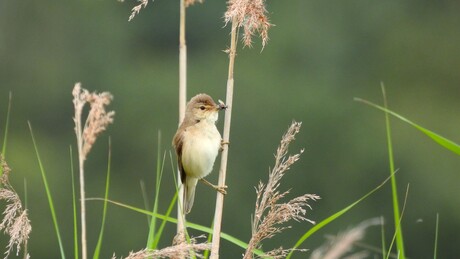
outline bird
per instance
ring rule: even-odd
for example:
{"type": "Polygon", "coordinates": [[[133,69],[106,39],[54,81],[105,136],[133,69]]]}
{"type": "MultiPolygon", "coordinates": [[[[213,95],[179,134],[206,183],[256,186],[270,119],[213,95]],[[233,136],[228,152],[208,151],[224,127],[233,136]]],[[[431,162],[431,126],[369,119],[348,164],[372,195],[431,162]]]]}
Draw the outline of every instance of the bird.
{"type": "Polygon", "coordinates": [[[217,105],[212,98],[206,94],[199,94],[191,98],[187,104],[184,118],[173,138],[173,146],[176,152],[179,171],[180,171],[181,181],[184,189],[183,194],[183,213],[188,214],[191,210],[194,202],[196,185],[199,179],[211,186],[218,191],[224,194],[226,186],[220,187],[212,184],[204,179],[212,171],[215,160],[223,144],[227,144],[222,138],[215,124],[218,119],[219,111],[228,108],[221,100],[217,105]]]}

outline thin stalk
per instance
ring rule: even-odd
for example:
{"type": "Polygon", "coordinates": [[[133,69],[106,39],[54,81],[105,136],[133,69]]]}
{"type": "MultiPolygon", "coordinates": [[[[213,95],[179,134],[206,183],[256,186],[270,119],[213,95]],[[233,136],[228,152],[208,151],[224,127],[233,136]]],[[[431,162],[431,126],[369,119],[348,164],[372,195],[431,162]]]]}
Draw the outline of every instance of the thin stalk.
{"type": "MultiPolygon", "coordinates": [[[[180,23],[179,46],[179,125],[185,116],[186,97],[187,81],[187,50],[185,33],[186,29],[186,11],[185,0],[180,0],[180,23]]],[[[177,233],[184,231],[185,224],[184,223],[184,217],[180,214],[182,214],[182,209],[181,204],[183,204],[182,197],[183,199],[183,188],[180,188],[178,193],[177,212],[177,216],[178,220],[177,225],[177,233]]],[[[181,181],[180,172],[177,170],[177,178],[178,186],[181,186],[181,181]]]]}
{"type": "Polygon", "coordinates": [[[386,250],[385,233],[385,229],[384,231],[385,226],[383,216],[381,216],[381,240],[382,238],[381,242],[382,242],[381,248],[382,258],[386,258],[387,257],[386,254],[386,250]]]}
{"type": "Polygon", "coordinates": [[[84,161],[85,159],[83,153],[83,137],[81,121],[81,114],[77,114],[79,115],[75,117],[76,128],[77,146],[78,150],[79,168],[80,195],[80,206],[81,228],[81,239],[82,259],[87,259],[87,250],[86,227],[86,201],[85,192],[84,169],[84,161]]]}
{"type": "Polygon", "coordinates": [[[87,249],[86,228],[86,202],[84,174],[84,161],[82,157],[83,156],[79,156],[79,167],[80,189],[80,201],[81,229],[81,239],[82,255],[82,259],[87,259],[87,249]]]}
{"type": "Polygon", "coordinates": [[[437,258],[438,242],[439,226],[439,213],[437,213],[436,216],[436,223],[435,234],[434,249],[434,253],[433,258],[435,259],[437,258]]]}
{"type": "Polygon", "coordinates": [[[74,258],[79,258],[78,234],[77,211],[76,193],[75,190],[74,172],[73,157],[73,153],[71,145],[69,148],[70,156],[70,162],[71,168],[70,166],[71,171],[72,181],[72,195],[73,215],[73,219],[74,249],[74,258]]]}
{"type": "MultiPolygon", "coordinates": [[[[225,114],[223,136],[224,142],[229,142],[230,132],[231,116],[233,96],[234,80],[233,73],[234,75],[234,65],[236,53],[237,41],[237,30],[238,26],[234,17],[232,21],[231,38],[231,43],[229,53],[229,65],[227,85],[226,102],[227,108],[225,114]]],[[[220,234],[221,230],[224,196],[221,192],[217,192],[214,221],[213,233],[210,259],[215,259],[219,258],[220,234]]],[[[228,145],[224,145],[222,151],[220,168],[218,186],[225,186],[226,174],[228,155],[228,145]]]]}

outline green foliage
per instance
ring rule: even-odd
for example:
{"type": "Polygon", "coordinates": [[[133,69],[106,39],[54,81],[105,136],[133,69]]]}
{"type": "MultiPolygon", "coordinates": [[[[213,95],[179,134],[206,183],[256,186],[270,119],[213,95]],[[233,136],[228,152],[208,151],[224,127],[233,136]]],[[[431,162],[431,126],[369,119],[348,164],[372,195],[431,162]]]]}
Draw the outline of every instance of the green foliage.
{"type": "Polygon", "coordinates": [[[56,234],[58,241],[60,251],[61,259],[65,259],[65,257],[64,248],[59,229],[59,225],[58,223],[56,214],[53,200],[46,176],[46,172],[43,165],[39,154],[38,147],[36,143],[31,124],[29,123],[28,122],[30,133],[35,151],[40,170],[45,189],[47,195],[48,203],[50,210],[56,234]]]}
{"type": "Polygon", "coordinates": [[[101,227],[98,240],[95,251],[94,252],[93,259],[97,259],[99,258],[102,244],[104,231],[107,212],[107,201],[109,193],[110,180],[111,164],[111,140],[109,137],[108,154],[107,171],[106,176],[105,197],[104,195],[105,199],[103,206],[102,220],[101,227]]]}
{"type": "Polygon", "coordinates": [[[75,186],[74,174],[74,170],[73,155],[72,148],[70,145],[69,149],[70,157],[70,166],[72,185],[72,197],[73,217],[73,230],[74,250],[74,257],[75,259],[79,258],[79,251],[78,230],[78,215],[77,204],[75,186]]]}
{"type": "MultiPolygon", "coordinates": [[[[401,220],[401,216],[399,206],[397,186],[396,182],[396,178],[394,174],[395,170],[393,152],[390,121],[389,118],[388,113],[385,113],[385,120],[387,139],[388,151],[390,170],[391,177],[392,197],[393,210],[395,230],[396,241],[398,253],[401,259],[405,259],[405,254],[403,234],[401,224],[400,225],[401,220]]],[[[382,91],[384,102],[385,108],[387,108],[387,102],[385,89],[382,83],[382,91]]]]}
{"type": "Polygon", "coordinates": [[[364,103],[380,110],[395,117],[404,122],[412,126],[416,129],[423,133],[434,141],[441,146],[449,150],[458,155],[460,155],[460,145],[438,134],[419,125],[402,116],[397,113],[390,110],[385,107],[380,106],[376,104],[366,100],[358,98],[355,98],[355,100],[364,103]]]}
{"type": "MultiPolygon", "coordinates": [[[[178,219],[169,216],[157,213],[153,214],[152,212],[129,205],[120,202],[109,200],[107,200],[108,202],[118,206],[123,207],[136,212],[155,217],[162,219],[168,222],[176,224],[178,219]]],[[[248,244],[241,240],[223,232],[221,234],[221,238],[230,242],[244,249],[247,249],[248,244]]],[[[186,222],[186,227],[201,231],[205,233],[211,234],[213,230],[211,228],[190,222],[186,222]]],[[[263,255],[263,252],[259,250],[255,250],[255,255],[263,255]]],[[[95,198],[89,200],[98,200],[105,201],[104,199],[95,198]]],[[[177,198],[177,195],[174,197],[177,198]]]]}
{"type": "MultiPolygon", "coordinates": [[[[342,209],[330,216],[318,223],[309,230],[303,234],[301,238],[299,238],[295,245],[291,248],[295,249],[299,248],[301,244],[307,240],[308,238],[321,229],[333,221],[337,219],[347,212],[349,211],[358,204],[370,196],[383,186],[390,178],[391,176],[385,180],[378,186],[357,200],[346,207],[342,209]]],[[[287,259],[291,258],[292,255],[294,251],[293,249],[286,258],[287,259]]],[[[394,174],[393,172],[392,177],[394,174]]]]}
{"type": "MultiPolygon", "coordinates": [[[[155,195],[153,209],[152,214],[156,214],[158,210],[159,200],[160,195],[161,181],[163,173],[164,164],[165,160],[165,154],[162,161],[161,156],[161,133],[162,132],[158,131],[158,136],[157,161],[156,174],[155,172],[156,177],[155,186],[155,195]]],[[[148,238],[146,247],[150,249],[156,249],[161,237],[161,232],[159,232],[157,236],[156,229],[156,218],[152,216],[150,223],[148,238]]]]}

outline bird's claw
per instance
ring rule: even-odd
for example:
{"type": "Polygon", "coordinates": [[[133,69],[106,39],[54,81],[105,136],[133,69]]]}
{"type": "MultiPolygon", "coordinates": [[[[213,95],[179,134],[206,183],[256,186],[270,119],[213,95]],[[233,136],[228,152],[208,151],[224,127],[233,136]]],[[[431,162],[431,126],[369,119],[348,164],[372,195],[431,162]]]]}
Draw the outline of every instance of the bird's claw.
{"type": "Polygon", "coordinates": [[[228,194],[227,193],[226,189],[229,187],[225,185],[223,186],[216,186],[216,187],[215,189],[219,192],[224,195],[228,194]]]}
{"type": "Polygon", "coordinates": [[[223,151],[224,147],[224,145],[228,145],[231,143],[228,141],[221,140],[220,151],[223,151]]]}

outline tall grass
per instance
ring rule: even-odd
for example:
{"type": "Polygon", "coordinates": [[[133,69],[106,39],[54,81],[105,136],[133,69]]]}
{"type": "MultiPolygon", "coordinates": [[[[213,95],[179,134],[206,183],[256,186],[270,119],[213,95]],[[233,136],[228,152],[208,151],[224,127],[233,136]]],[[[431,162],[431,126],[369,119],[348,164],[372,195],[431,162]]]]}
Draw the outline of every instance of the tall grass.
{"type": "MultiPolygon", "coordinates": [[[[395,174],[394,176],[393,172],[395,172],[394,160],[392,140],[391,133],[391,129],[389,117],[388,113],[385,113],[385,121],[387,137],[387,141],[389,162],[390,171],[391,177],[392,197],[394,221],[395,229],[396,241],[398,252],[399,257],[403,259],[405,258],[405,254],[403,234],[401,224],[400,224],[402,219],[399,206],[398,193],[395,174]]],[[[382,84],[382,92],[384,103],[385,108],[388,107],[386,95],[384,86],[382,84]]]]}

